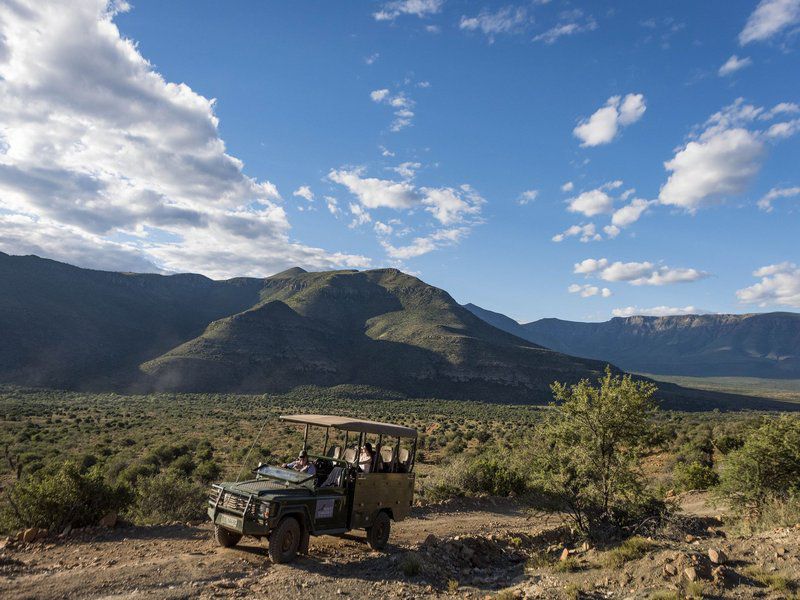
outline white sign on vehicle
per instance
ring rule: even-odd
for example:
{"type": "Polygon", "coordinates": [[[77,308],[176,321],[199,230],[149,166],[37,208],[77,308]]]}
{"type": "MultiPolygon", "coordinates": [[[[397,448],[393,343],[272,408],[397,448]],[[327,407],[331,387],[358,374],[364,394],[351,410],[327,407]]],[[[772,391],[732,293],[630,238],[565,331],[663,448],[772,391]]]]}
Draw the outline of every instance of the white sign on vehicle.
{"type": "Polygon", "coordinates": [[[333,516],[335,499],[330,498],[317,499],[315,518],[320,519],[332,518],[333,516]]]}

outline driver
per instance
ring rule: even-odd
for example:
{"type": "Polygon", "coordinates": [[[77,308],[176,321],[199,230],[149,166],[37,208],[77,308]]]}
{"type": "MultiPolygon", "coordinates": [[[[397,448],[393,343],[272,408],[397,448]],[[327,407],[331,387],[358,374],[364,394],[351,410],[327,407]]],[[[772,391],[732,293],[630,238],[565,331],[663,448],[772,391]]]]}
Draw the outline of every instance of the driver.
{"type": "Polygon", "coordinates": [[[306,450],[302,450],[299,454],[298,459],[292,462],[284,464],[282,467],[296,470],[311,475],[316,475],[316,468],[314,464],[309,462],[306,450]]]}

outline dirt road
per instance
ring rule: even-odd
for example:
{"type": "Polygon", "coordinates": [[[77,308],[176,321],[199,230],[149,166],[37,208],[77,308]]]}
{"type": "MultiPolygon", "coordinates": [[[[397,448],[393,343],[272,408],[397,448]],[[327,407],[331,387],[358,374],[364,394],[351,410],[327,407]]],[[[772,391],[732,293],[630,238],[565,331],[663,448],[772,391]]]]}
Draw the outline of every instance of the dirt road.
{"type": "Polygon", "coordinates": [[[228,550],[215,545],[209,524],[95,529],[27,544],[0,542],[0,591],[0,598],[203,598],[226,597],[287,599],[300,598],[417,598],[437,596],[484,598],[509,587],[516,598],[675,598],[679,597],[788,598],[800,590],[800,524],[749,536],[732,536],[710,512],[704,495],[688,495],[681,500],[685,511],[692,513],[673,528],[645,541],[647,550],[609,567],[613,548],[595,548],[576,540],[571,544],[557,516],[535,513],[506,500],[459,500],[435,507],[415,509],[411,518],[394,526],[390,545],[385,552],[370,552],[362,535],[312,538],[309,554],[288,565],[272,565],[263,546],[250,537],[228,550]],[[558,561],[566,545],[568,560],[558,561]]]}
{"type": "MultiPolygon", "coordinates": [[[[399,564],[407,550],[417,548],[428,536],[481,535],[504,535],[518,531],[532,532],[532,517],[507,502],[484,502],[478,507],[439,507],[434,510],[416,509],[413,517],[394,525],[390,546],[384,553],[372,552],[367,546],[362,535],[312,538],[309,554],[290,565],[272,565],[264,547],[254,538],[245,538],[233,549],[219,548],[213,540],[210,525],[185,526],[132,527],[74,535],[65,540],[39,542],[6,552],[0,562],[0,598],[174,598],[227,596],[285,598],[405,598],[429,595],[441,587],[441,581],[429,581],[423,576],[407,577],[399,564]]],[[[491,590],[510,584],[504,571],[501,584],[491,583],[492,573],[485,573],[487,582],[477,587],[463,588],[459,592],[482,597],[491,590]]]]}

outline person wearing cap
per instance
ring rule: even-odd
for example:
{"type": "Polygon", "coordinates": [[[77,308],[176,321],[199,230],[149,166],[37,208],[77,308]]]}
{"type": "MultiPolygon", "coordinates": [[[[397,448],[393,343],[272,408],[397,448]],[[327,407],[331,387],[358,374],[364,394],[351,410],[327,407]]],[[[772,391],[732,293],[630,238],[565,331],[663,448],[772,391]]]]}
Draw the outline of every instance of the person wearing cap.
{"type": "Polygon", "coordinates": [[[316,475],[316,466],[308,460],[308,455],[306,451],[302,450],[299,455],[297,460],[283,465],[286,468],[292,469],[311,475],[316,475]]]}

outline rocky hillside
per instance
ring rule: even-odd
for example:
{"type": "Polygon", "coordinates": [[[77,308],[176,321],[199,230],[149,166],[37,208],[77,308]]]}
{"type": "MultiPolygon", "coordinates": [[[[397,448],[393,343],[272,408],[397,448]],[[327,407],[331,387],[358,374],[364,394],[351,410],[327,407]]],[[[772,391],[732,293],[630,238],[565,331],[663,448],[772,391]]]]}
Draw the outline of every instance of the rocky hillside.
{"type": "Polygon", "coordinates": [[[190,274],[169,276],[98,271],[80,268],[34,256],[13,256],[0,254],[0,382],[71,388],[97,388],[128,383],[138,375],[138,365],[201,333],[210,321],[246,309],[258,301],[262,282],[256,279],[235,279],[227,281],[213,281],[203,276],[190,274]]]}
{"type": "Polygon", "coordinates": [[[655,317],[637,316],[613,319],[600,323],[587,323],[567,321],[552,318],[521,324],[501,314],[492,312],[473,305],[466,305],[467,309],[494,326],[535,343],[571,355],[607,360],[626,370],[657,374],[695,376],[741,376],[775,378],[800,378],[800,314],[783,312],[756,314],[720,314],[655,317]]]}
{"type": "Polygon", "coordinates": [[[492,327],[456,303],[448,293],[392,268],[371,271],[301,272],[283,273],[265,280],[260,303],[247,310],[211,323],[202,334],[141,366],[156,389],[207,391],[283,391],[304,383],[327,386],[342,384],[363,384],[419,396],[544,400],[549,396],[549,384],[556,379],[571,381],[598,373],[603,364],[574,358],[548,350],[492,327]]]}
{"type": "Polygon", "coordinates": [[[265,279],[241,278],[218,282],[193,274],[171,276],[93,271],[35,257],[0,255],[0,383],[80,389],[282,392],[303,385],[364,384],[417,396],[453,397],[498,400],[546,401],[549,397],[548,385],[555,379],[573,381],[582,377],[593,377],[603,368],[599,362],[562,355],[492,327],[456,303],[446,292],[393,269],[363,272],[347,271],[312,273],[295,268],[265,279]]]}

